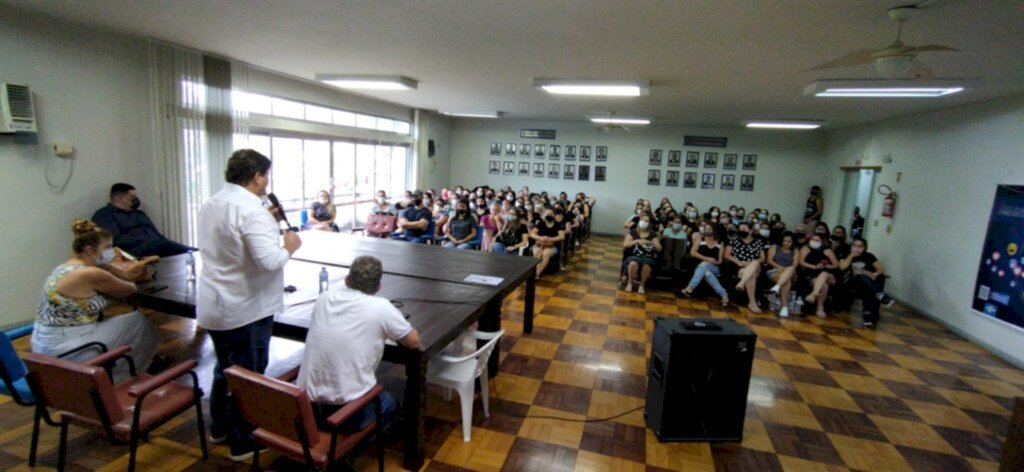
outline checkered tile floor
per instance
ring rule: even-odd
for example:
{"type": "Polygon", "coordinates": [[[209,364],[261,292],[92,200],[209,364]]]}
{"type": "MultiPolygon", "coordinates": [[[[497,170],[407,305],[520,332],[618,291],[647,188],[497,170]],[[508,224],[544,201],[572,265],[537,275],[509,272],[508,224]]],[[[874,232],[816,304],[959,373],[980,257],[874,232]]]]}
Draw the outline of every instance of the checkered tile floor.
{"type": "MultiPolygon", "coordinates": [[[[426,471],[488,470],[539,471],[861,470],[866,471],[932,470],[997,470],[1014,397],[1024,396],[1024,373],[925,317],[901,308],[885,309],[877,331],[859,329],[860,316],[841,313],[826,320],[811,317],[780,320],[773,314],[754,315],[742,308],[720,309],[716,301],[677,299],[670,292],[625,293],[617,289],[621,249],[617,238],[593,237],[562,275],[547,275],[538,283],[536,324],[532,335],[521,334],[522,292],[505,300],[503,326],[508,333],[501,346],[501,372],[491,384],[490,418],[484,418],[477,398],[471,443],[462,442],[457,399],[444,403],[436,389],[429,392],[426,471]],[[744,438],[742,444],[659,443],[644,425],[642,409],[605,422],[582,423],[567,420],[609,417],[644,405],[649,339],[656,316],[727,317],[748,325],[759,335],[750,388],[744,438]]],[[[187,469],[241,470],[248,467],[228,462],[226,447],[214,447],[210,461],[200,462],[194,419],[186,415],[162,428],[140,451],[140,467],[160,471],[187,469]]],[[[0,402],[0,469],[26,467],[32,412],[5,400],[0,402]]],[[[96,434],[71,428],[69,470],[122,470],[127,463],[127,447],[109,445],[96,434]]],[[[206,335],[196,335],[192,321],[151,313],[165,338],[163,352],[203,358],[204,386],[209,383],[211,350],[206,335]]],[[[274,339],[274,364],[280,368],[296,360],[302,345],[274,339]]],[[[39,466],[55,467],[57,432],[44,426],[39,466]]],[[[393,442],[386,453],[388,470],[401,470],[400,443],[393,442]]],[[[265,462],[273,470],[295,470],[298,465],[271,453],[265,462]]],[[[391,366],[382,382],[390,389],[401,391],[400,368],[391,366]]],[[[372,450],[356,460],[357,469],[376,470],[372,450]]],[[[26,338],[16,345],[26,349],[26,338]]]]}

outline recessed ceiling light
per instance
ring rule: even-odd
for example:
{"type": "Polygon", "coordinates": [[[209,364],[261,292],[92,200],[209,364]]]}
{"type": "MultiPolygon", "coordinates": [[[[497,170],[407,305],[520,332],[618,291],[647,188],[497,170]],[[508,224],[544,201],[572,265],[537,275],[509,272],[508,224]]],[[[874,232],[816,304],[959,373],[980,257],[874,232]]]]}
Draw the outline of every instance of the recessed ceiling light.
{"type": "Polygon", "coordinates": [[[498,111],[490,112],[467,112],[445,111],[441,111],[440,113],[445,115],[454,117],[477,118],[499,118],[503,116],[503,112],[498,111]]]}
{"type": "Polygon", "coordinates": [[[750,128],[773,129],[809,130],[820,128],[823,122],[818,121],[779,120],[770,120],[768,121],[750,121],[746,122],[746,127],[750,128]]]}
{"type": "Polygon", "coordinates": [[[819,97],[857,97],[880,98],[933,98],[957,93],[964,90],[964,80],[935,80],[925,83],[915,80],[872,80],[821,80],[813,82],[804,89],[804,96],[812,95],[819,97]]]}
{"type": "Polygon", "coordinates": [[[552,94],[572,95],[607,96],[638,96],[647,95],[649,91],[649,81],[622,81],[558,79],[534,79],[534,86],[552,94]]]}
{"type": "Polygon", "coordinates": [[[624,124],[639,125],[650,125],[651,120],[647,118],[629,117],[591,117],[590,119],[592,123],[607,124],[619,124],[626,125],[624,124]]]}
{"type": "Polygon", "coordinates": [[[330,74],[315,74],[315,80],[340,88],[366,90],[412,90],[417,88],[418,82],[412,79],[401,76],[348,75],[330,74]]]}

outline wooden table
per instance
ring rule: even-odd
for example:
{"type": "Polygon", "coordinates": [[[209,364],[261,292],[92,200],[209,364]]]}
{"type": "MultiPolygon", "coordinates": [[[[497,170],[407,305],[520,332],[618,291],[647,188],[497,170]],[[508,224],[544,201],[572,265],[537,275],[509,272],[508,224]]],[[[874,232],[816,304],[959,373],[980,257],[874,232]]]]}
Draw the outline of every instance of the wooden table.
{"type": "MultiPolygon", "coordinates": [[[[388,273],[383,277],[379,296],[403,302],[400,309],[420,335],[421,349],[413,350],[389,343],[385,348],[384,360],[405,365],[407,380],[403,403],[404,415],[407,421],[404,433],[405,445],[404,466],[417,471],[424,461],[424,438],[426,402],[426,372],[429,359],[438,353],[476,322],[481,331],[500,330],[500,299],[498,287],[407,276],[388,273]]],[[[140,285],[138,300],[141,306],[176,315],[194,318],[196,307],[196,283],[186,281],[185,255],[162,258],[157,265],[156,279],[153,283],[140,285]],[[151,286],[167,286],[159,291],[146,293],[151,286]]],[[[285,295],[285,312],[275,317],[274,335],[304,342],[318,288],[319,271],[327,263],[315,263],[292,259],[285,267],[285,284],[296,286],[297,292],[285,295]]],[[[330,287],[340,287],[348,271],[346,267],[328,266],[330,287]]],[[[201,260],[197,255],[197,266],[201,268],[201,260]]]]}

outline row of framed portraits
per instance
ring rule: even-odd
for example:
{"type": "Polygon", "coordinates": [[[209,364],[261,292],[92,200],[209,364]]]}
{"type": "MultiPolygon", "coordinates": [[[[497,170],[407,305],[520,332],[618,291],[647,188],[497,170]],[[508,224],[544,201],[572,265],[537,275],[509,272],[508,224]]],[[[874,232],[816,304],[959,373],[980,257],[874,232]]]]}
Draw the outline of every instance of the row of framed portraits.
{"type": "Polygon", "coordinates": [[[497,156],[545,159],[555,161],[559,160],[589,162],[592,156],[596,162],[606,162],[608,158],[608,146],[544,144],[490,142],[490,156],[497,156]]]}
{"type": "MultiPolygon", "coordinates": [[[[726,153],[721,158],[723,170],[737,170],[740,159],[738,154],[726,153]]],[[[681,167],[683,163],[682,150],[669,150],[667,156],[667,167],[681,167]]],[[[756,171],[758,154],[743,154],[742,159],[742,171],[756,171]]],[[[685,167],[692,168],[700,168],[701,160],[701,154],[697,151],[687,151],[685,158],[685,167]]],[[[719,164],[719,152],[705,152],[703,158],[703,167],[710,169],[717,168],[719,164]]],[[[649,166],[661,166],[663,162],[663,152],[659,149],[651,149],[649,155],[649,166]]]]}
{"type": "MultiPolygon", "coordinates": [[[[719,180],[716,173],[703,173],[700,177],[699,184],[701,189],[712,190],[716,188],[716,178],[718,181],[718,188],[722,190],[736,190],[736,174],[721,174],[719,180]]],[[[690,188],[698,188],[698,172],[683,172],[682,179],[680,183],[680,171],[669,170],[665,172],[665,187],[675,187],[690,188]]],[[[755,175],[740,175],[739,190],[744,191],[754,191],[755,175]]],[[[647,183],[652,186],[660,186],[662,173],[661,169],[649,169],[647,183]]]]}
{"type": "Polygon", "coordinates": [[[591,173],[591,165],[559,164],[531,163],[527,162],[499,161],[493,160],[489,162],[489,175],[504,175],[508,176],[515,175],[526,177],[542,178],[568,180],[590,181],[592,177],[594,182],[606,182],[606,166],[593,166],[593,177],[591,173]]]}

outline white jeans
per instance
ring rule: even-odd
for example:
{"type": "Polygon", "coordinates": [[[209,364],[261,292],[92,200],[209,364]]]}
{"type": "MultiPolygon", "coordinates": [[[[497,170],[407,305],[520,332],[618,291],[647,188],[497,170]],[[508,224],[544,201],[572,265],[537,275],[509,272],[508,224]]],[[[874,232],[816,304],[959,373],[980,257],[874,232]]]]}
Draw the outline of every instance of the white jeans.
{"type": "MultiPolygon", "coordinates": [[[[109,317],[98,323],[71,327],[54,327],[41,325],[37,322],[34,326],[31,341],[32,352],[55,356],[90,342],[101,342],[111,349],[124,345],[132,347],[129,355],[134,361],[138,372],[145,372],[159,348],[161,338],[145,316],[137,311],[125,314],[109,317]]],[[[88,349],[64,359],[79,362],[99,354],[98,349],[88,349]]],[[[124,361],[119,361],[113,369],[115,380],[122,379],[128,372],[128,364],[124,361]]]]}

